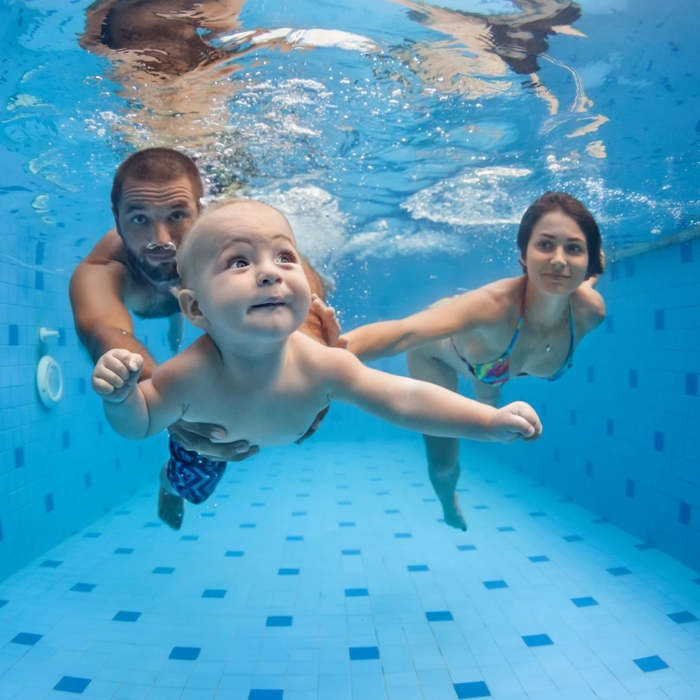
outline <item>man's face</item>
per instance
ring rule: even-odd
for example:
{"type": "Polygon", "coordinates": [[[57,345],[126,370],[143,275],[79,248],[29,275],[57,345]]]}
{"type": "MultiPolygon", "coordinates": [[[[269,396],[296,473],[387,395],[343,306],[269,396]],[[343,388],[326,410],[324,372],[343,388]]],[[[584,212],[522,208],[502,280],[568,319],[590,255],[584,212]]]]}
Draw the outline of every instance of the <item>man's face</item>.
{"type": "Polygon", "coordinates": [[[192,224],[198,212],[199,205],[188,177],[182,176],[163,183],[153,183],[128,177],[124,181],[121,195],[115,215],[117,227],[128,253],[130,260],[149,281],[156,285],[170,284],[177,281],[175,254],[183,236],[192,224]]]}

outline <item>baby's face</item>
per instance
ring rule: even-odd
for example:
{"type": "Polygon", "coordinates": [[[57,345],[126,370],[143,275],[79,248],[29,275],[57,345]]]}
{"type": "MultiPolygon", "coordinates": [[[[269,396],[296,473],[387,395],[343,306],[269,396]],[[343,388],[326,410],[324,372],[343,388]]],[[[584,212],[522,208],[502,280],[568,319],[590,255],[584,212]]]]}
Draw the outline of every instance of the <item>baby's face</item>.
{"type": "Polygon", "coordinates": [[[224,206],[205,216],[197,225],[201,230],[195,234],[199,239],[194,242],[191,281],[190,286],[209,325],[208,331],[215,336],[230,332],[247,335],[261,335],[270,339],[283,338],[298,328],[307,316],[310,300],[310,288],[303,270],[293,234],[285,218],[277,210],[257,202],[244,202],[224,206]]]}

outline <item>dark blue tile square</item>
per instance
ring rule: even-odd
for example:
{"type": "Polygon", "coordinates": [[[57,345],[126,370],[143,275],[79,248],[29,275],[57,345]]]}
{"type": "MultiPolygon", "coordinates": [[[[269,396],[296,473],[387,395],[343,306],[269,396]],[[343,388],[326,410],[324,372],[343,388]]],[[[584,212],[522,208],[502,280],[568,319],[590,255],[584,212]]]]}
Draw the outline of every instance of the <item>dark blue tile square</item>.
{"type": "Polygon", "coordinates": [[[278,575],[298,575],[301,569],[297,568],[280,568],[278,571],[278,575]]]}
{"type": "Polygon", "coordinates": [[[133,553],[134,549],[133,548],[125,547],[120,547],[114,550],[115,555],[116,554],[121,554],[125,555],[133,553]]]}
{"type": "Polygon", "coordinates": [[[8,345],[15,346],[19,344],[19,328],[17,324],[9,324],[8,329],[8,345]]]}
{"type": "Polygon", "coordinates": [[[251,689],[248,696],[248,700],[283,700],[283,690],[273,689],[251,689]]]}
{"type": "Polygon", "coordinates": [[[84,535],[85,538],[97,538],[101,536],[100,532],[89,531],[91,532],[86,532],[84,535]]]}
{"type": "Polygon", "coordinates": [[[576,535],[567,535],[569,536],[564,536],[563,539],[568,542],[578,542],[583,540],[582,536],[576,535]]]}
{"type": "Polygon", "coordinates": [[[169,659],[178,660],[196,660],[201,652],[201,648],[197,647],[173,647],[169,655],[169,659]]]}
{"type": "Polygon", "coordinates": [[[174,567],[162,566],[158,566],[153,569],[152,573],[157,574],[164,575],[168,575],[174,573],[174,567]]]}
{"type": "Polygon", "coordinates": [[[144,524],[144,528],[160,528],[161,526],[161,522],[151,521],[144,524]]]}
{"type": "Polygon", "coordinates": [[[426,619],[430,622],[447,621],[451,621],[454,619],[450,611],[430,611],[426,613],[426,619]]]}
{"type": "Polygon", "coordinates": [[[268,616],[266,622],[266,627],[287,627],[292,626],[292,616],[268,616]]]}
{"type": "Polygon", "coordinates": [[[496,529],[500,532],[511,532],[516,531],[514,530],[516,529],[511,526],[501,526],[496,529]]]}
{"type": "Polygon", "coordinates": [[[239,558],[243,556],[244,556],[244,552],[240,550],[229,550],[225,552],[225,556],[228,557],[234,557],[239,558]]]}
{"type": "Polygon", "coordinates": [[[226,589],[205,589],[202,594],[202,598],[224,598],[226,594],[226,589]]]}
{"type": "Polygon", "coordinates": [[[475,545],[469,544],[464,544],[460,545],[457,545],[457,549],[460,551],[474,551],[477,549],[475,545]]]}
{"type": "Polygon", "coordinates": [[[383,491],[377,491],[375,495],[382,496],[390,495],[391,492],[388,490],[381,490],[383,491]]]}
{"type": "Polygon", "coordinates": [[[629,498],[633,498],[635,494],[635,482],[631,479],[626,479],[625,488],[625,495],[629,498]]]}
{"type": "Polygon", "coordinates": [[[586,374],[588,383],[594,383],[595,381],[595,370],[594,366],[589,366],[588,365],[586,374]]]}
{"type": "Polygon", "coordinates": [[[295,511],[290,514],[294,517],[299,517],[306,516],[308,512],[304,511],[295,511]]]}
{"type": "Polygon", "coordinates": [[[10,641],[13,643],[25,645],[34,645],[41,639],[43,635],[31,633],[19,633],[10,641]]]}
{"type": "Polygon", "coordinates": [[[395,538],[403,539],[412,538],[412,534],[408,532],[398,532],[393,534],[395,538]]]}
{"type": "Polygon", "coordinates": [[[679,612],[668,614],[668,617],[676,623],[681,624],[696,621],[698,618],[693,614],[688,611],[679,612]]]}
{"type": "Polygon", "coordinates": [[[424,564],[419,564],[421,565],[408,565],[406,569],[410,572],[421,572],[428,571],[429,567],[428,566],[424,564]]]}
{"type": "Polygon", "coordinates": [[[619,576],[631,574],[631,571],[625,567],[621,566],[619,567],[608,568],[607,571],[611,574],[615,576],[619,576]]]}
{"type": "Polygon", "coordinates": [[[349,556],[360,555],[361,551],[360,549],[341,549],[341,554],[345,556],[349,556]]]}
{"type": "Polygon", "coordinates": [[[70,432],[68,431],[63,431],[62,434],[62,449],[68,449],[70,446],[70,432]]]}
{"type": "Polygon", "coordinates": [[[349,655],[351,660],[366,660],[379,659],[379,651],[378,647],[349,647],[349,655]]]}
{"type": "Polygon", "coordinates": [[[571,601],[578,607],[584,607],[597,606],[598,604],[596,600],[592,597],[588,596],[589,597],[584,597],[572,598],[571,601]]]}
{"type": "Polygon", "coordinates": [[[663,309],[654,309],[654,330],[664,330],[665,326],[665,314],[663,309]]]}
{"type": "Polygon", "coordinates": [[[67,676],[63,676],[54,687],[54,690],[79,694],[83,692],[91,682],[91,679],[67,676]]]}
{"type": "Polygon", "coordinates": [[[630,388],[638,388],[638,369],[629,369],[628,382],[630,388]]]}
{"type": "Polygon", "coordinates": [[[532,517],[546,517],[547,515],[547,513],[540,511],[536,511],[538,512],[531,512],[529,515],[532,517]]]}
{"type": "Polygon", "coordinates": [[[491,694],[486,683],[482,681],[477,681],[475,682],[458,683],[453,686],[459,700],[471,698],[491,697],[491,694]]]}
{"type": "Polygon", "coordinates": [[[386,514],[397,514],[401,511],[398,509],[393,508],[391,509],[387,509],[383,512],[386,514]]]}
{"type": "Polygon", "coordinates": [[[346,588],[345,591],[345,597],[365,597],[369,595],[367,588],[346,588]]]}
{"type": "Polygon", "coordinates": [[[300,535],[291,535],[286,537],[286,541],[295,542],[299,541],[303,541],[304,537],[300,535]]]}
{"type": "Polygon", "coordinates": [[[698,377],[697,373],[687,373],[685,376],[685,391],[686,395],[697,396],[698,394],[698,377]]]}
{"type": "Polygon", "coordinates": [[[180,537],[181,542],[182,541],[197,541],[200,537],[196,535],[184,535],[180,537]]]}
{"type": "Polygon", "coordinates": [[[353,521],[343,521],[339,522],[339,527],[355,527],[356,525],[357,524],[353,521]]]}
{"type": "Polygon", "coordinates": [[[548,557],[544,555],[537,555],[533,556],[529,556],[528,558],[531,562],[536,563],[544,562],[549,561],[549,557],[548,557]]]}
{"type": "Polygon", "coordinates": [[[684,241],[679,245],[680,251],[680,255],[681,263],[689,263],[693,261],[693,256],[692,241],[684,241]]]}
{"type": "Polygon", "coordinates": [[[41,567],[48,568],[56,568],[60,566],[63,562],[59,560],[44,560],[40,565],[41,567]]]}
{"type": "Polygon", "coordinates": [[[664,452],[664,433],[661,431],[654,431],[654,435],[653,439],[654,449],[655,451],[664,452]]]}
{"type": "Polygon", "coordinates": [[[634,663],[644,672],[648,672],[660,670],[669,667],[657,654],[652,656],[634,659],[634,663]]]}
{"type": "Polygon", "coordinates": [[[264,507],[266,503],[262,502],[254,502],[250,504],[253,507],[264,507]]]}
{"type": "Polygon", "coordinates": [[[4,607],[9,601],[4,599],[0,599],[0,608],[4,607]]]}
{"type": "Polygon", "coordinates": [[[691,514],[691,506],[689,503],[681,501],[679,504],[678,516],[678,520],[681,524],[688,525],[690,524],[691,514]]]}
{"type": "Polygon", "coordinates": [[[205,518],[211,518],[216,517],[216,513],[212,511],[205,511],[200,513],[200,517],[205,518]]]}
{"type": "Polygon", "coordinates": [[[606,418],[606,424],[605,431],[607,436],[614,436],[614,428],[615,424],[613,419],[612,418],[608,418],[607,420],[606,418]]]}
{"type": "Polygon", "coordinates": [[[54,509],[54,498],[52,493],[50,493],[45,495],[45,508],[46,512],[52,512],[54,509]]]}
{"type": "Polygon", "coordinates": [[[488,589],[500,589],[508,587],[507,583],[503,580],[492,580],[488,581],[483,581],[484,587],[488,589]]]}
{"type": "Polygon", "coordinates": [[[535,635],[526,635],[522,636],[523,640],[528,647],[535,647],[539,646],[552,645],[553,643],[550,637],[546,634],[537,634],[535,635]]]}
{"type": "Polygon", "coordinates": [[[256,527],[256,523],[241,523],[238,528],[245,529],[252,529],[256,527]]]}
{"type": "Polygon", "coordinates": [[[134,622],[141,616],[141,612],[131,611],[118,611],[112,619],[113,621],[134,622]]]}
{"type": "Polygon", "coordinates": [[[78,582],[69,590],[80,592],[91,592],[95,588],[96,584],[78,582]]]}
{"type": "Polygon", "coordinates": [[[15,468],[20,468],[25,465],[24,448],[20,446],[14,448],[14,464],[15,468]]]}
{"type": "Polygon", "coordinates": [[[480,504],[473,506],[473,509],[476,510],[484,510],[489,508],[489,506],[484,504],[480,504]]]}
{"type": "Polygon", "coordinates": [[[347,506],[352,505],[352,501],[348,500],[339,500],[341,501],[337,501],[337,505],[347,506]]]}

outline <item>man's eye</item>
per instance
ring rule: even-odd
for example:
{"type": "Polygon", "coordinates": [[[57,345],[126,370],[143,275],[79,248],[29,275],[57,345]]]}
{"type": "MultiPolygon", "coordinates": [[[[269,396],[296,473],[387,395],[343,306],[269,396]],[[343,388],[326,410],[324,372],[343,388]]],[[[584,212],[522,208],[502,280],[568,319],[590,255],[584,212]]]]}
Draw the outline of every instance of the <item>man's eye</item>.
{"type": "Polygon", "coordinates": [[[234,258],[229,261],[228,266],[230,268],[240,268],[247,267],[249,263],[246,259],[238,257],[239,258],[234,258]]]}
{"type": "Polygon", "coordinates": [[[293,263],[297,262],[296,256],[293,252],[289,251],[285,251],[278,254],[276,260],[279,263],[293,263]]]}
{"type": "Polygon", "coordinates": [[[131,222],[136,225],[140,225],[139,226],[143,225],[147,222],[147,218],[145,215],[141,214],[136,214],[131,218],[131,222]]]}

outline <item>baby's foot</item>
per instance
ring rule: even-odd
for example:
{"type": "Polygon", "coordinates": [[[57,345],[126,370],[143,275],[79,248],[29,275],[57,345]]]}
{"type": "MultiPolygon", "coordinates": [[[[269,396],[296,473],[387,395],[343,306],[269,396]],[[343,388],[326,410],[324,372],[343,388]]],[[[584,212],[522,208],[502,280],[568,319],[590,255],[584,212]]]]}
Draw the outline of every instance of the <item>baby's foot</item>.
{"type": "Polygon", "coordinates": [[[170,527],[175,530],[180,530],[184,516],[184,499],[172,491],[169,486],[165,472],[165,466],[161,473],[161,482],[159,490],[158,507],[158,517],[170,527]]]}

